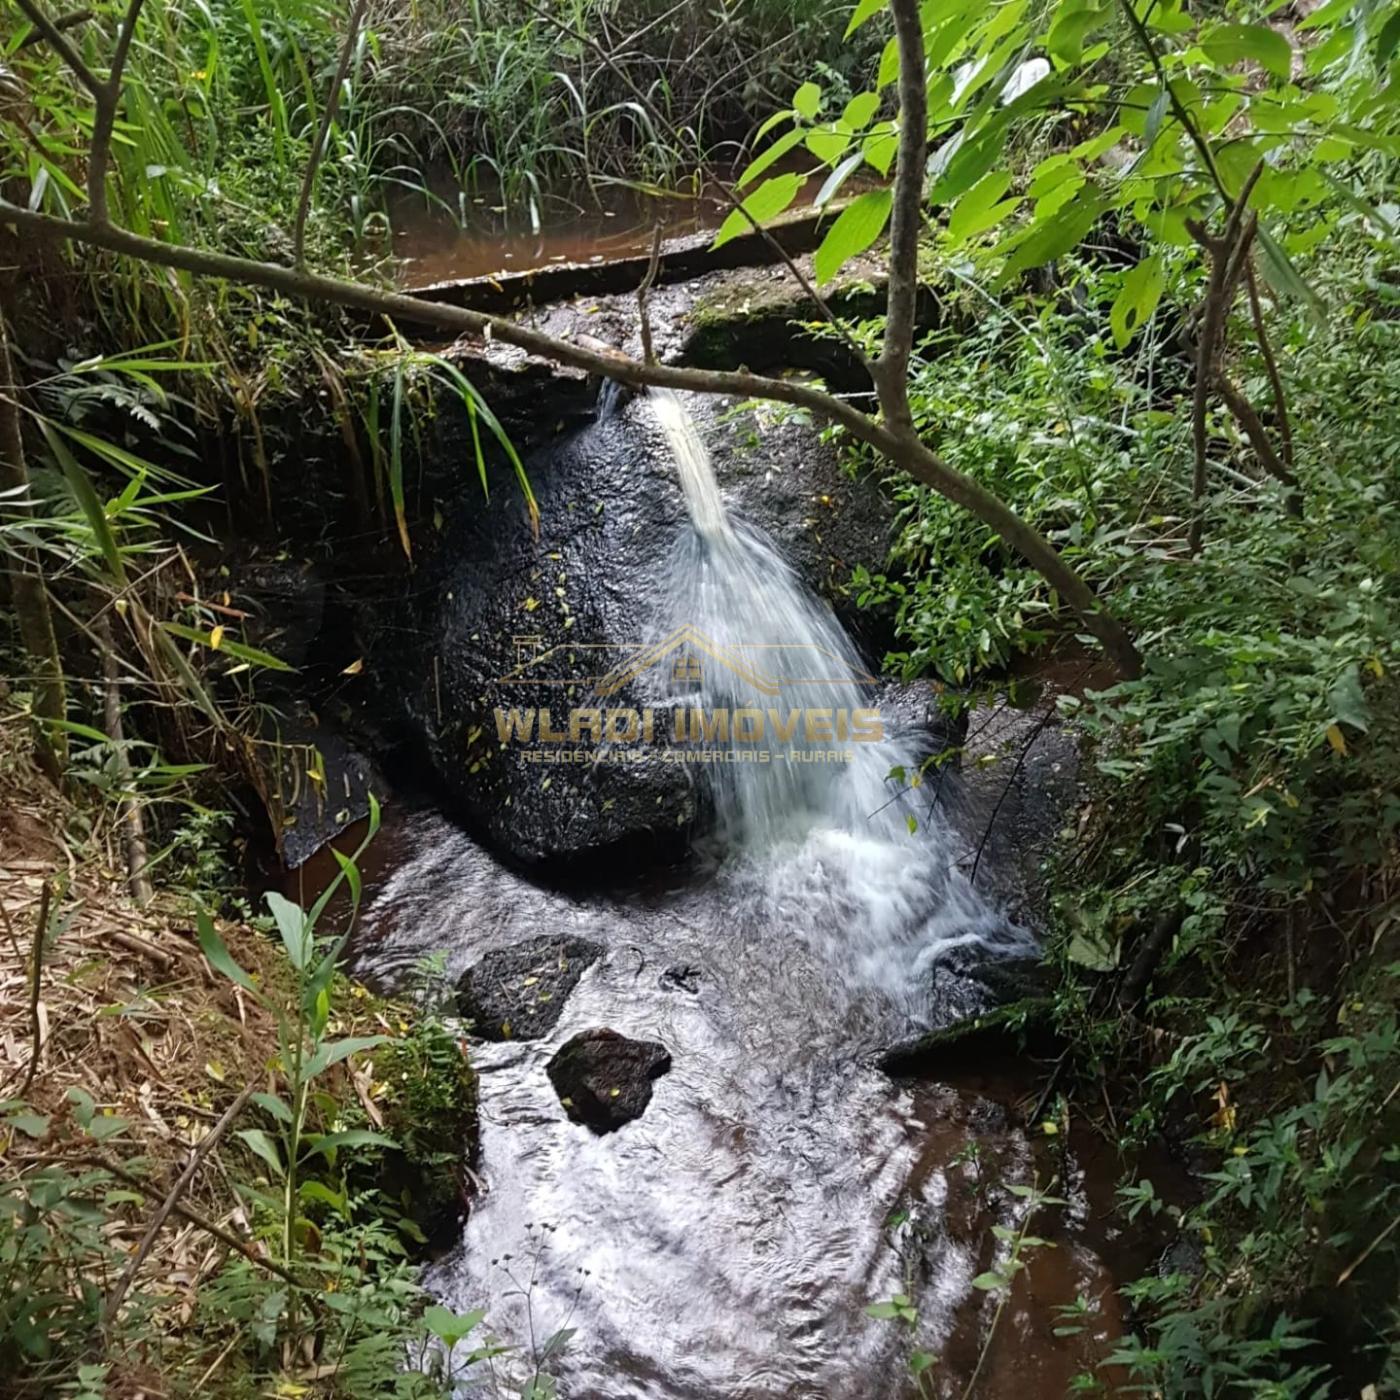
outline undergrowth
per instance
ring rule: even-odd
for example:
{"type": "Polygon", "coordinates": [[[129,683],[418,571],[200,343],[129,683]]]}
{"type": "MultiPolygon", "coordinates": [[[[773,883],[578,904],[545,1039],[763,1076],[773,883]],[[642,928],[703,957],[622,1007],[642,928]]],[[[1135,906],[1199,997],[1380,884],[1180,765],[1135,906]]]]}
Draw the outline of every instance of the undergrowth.
{"type": "MultiPolygon", "coordinates": [[[[17,712],[5,710],[0,775],[5,802],[0,968],[5,1042],[19,1048],[0,1093],[0,1354],[6,1393],[18,1396],[205,1395],[444,1396],[471,1367],[482,1373],[499,1350],[482,1340],[482,1317],[432,1306],[416,1279],[428,1208],[455,1223],[466,1197],[440,1190],[446,1153],[467,1157],[475,1130],[475,1078],[453,1034],[425,1013],[378,1000],[335,971],[340,940],[321,936],[314,916],[273,895],[269,917],[219,925],[198,905],[198,889],[158,890],[152,906],[135,912],[106,851],[120,837],[116,809],[88,800],[80,807],[45,786],[24,754],[17,712]]],[[[342,878],[359,887],[347,856],[342,878]]]]}
{"type": "MultiPolygon", "coordinates": [[[[1197,291],[1183,262],[1170,268],[1166,298],[1125,354],[1114,348],[1104,314],[1122,279],[1111,255],[1061,261],[1054,286],[993,303],[954,271],[943,279],[949,327],[931,338],[916,374],[916,412],[952,463],[1014,501],[1134,625],[1148,660],[1143,678],[1085,694],[1096,674],[1066,642],[1059,599],[988,531],[943,499],[909,481],[896,486],[904,507],[889,569],[857,579],[863,602],[896,607],[899,668],[959,683],[1026,668],[1025,658],[1060,647],[1061,709],[1089,740],[1090,801],[1084,825],[1054,862],[1057,1020],[1075,1048],[1064,1107],[1093,1117],[1126,1151],[1165,1140],[1190,1172],[1190,1183],[1125,1179],[1121,1202],[1129,1217],[1157,1217],[1177,1238],[1158,1270],[1125,1287],[1136,1324],[1110,1359],[1148,1393],[1338,1395],[1400,1385],[1400,1241],[1393,1228],[1400,1201],[1397,844],[1400,774],[1397,625],[1400,349],[1389,230],[1346,208],[1328,258],[1308,265],[1324,314],[1279,299],[1268,303],[1296,448],[1303,503],[1296,517],[1223,411],[1209,419],[1211,488],[1203,553],[1189,557],[1191,368],[1181,336],[1197,291]],[[1125,1002],[1122,989],[1163,917],[1171,924],[1160,962],[1125,1002]]],[[[1256,403],[1269,403],[1267,374],[1256,349],[1235,350],[1233,370],[1256,403]]],[[[1243,316],[1232,343],[1253,346],[1243,316]]]]}

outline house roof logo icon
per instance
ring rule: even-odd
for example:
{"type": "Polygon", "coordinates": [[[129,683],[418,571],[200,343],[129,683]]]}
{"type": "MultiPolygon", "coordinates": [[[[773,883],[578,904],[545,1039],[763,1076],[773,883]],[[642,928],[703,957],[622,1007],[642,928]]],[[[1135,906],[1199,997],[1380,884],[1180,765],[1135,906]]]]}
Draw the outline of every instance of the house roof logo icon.
{"type": "Polygon", "coordinates": [[[664,666],[673,680],[697,681],[713,673],[713,666],[722,667],[759,696],[774,699],[786,692],[812,686],[850,685],[859,689],[876,684],[875,677],[820,645],[768,643],[722,645],[687,623],[656,642],[641,644],[563,644],[545,648],[539,637],[516,637],[517,666],[499,679],[503,682],[561,688],[588,686],[599,699],[613,697],[649,670],[664,666]]]}

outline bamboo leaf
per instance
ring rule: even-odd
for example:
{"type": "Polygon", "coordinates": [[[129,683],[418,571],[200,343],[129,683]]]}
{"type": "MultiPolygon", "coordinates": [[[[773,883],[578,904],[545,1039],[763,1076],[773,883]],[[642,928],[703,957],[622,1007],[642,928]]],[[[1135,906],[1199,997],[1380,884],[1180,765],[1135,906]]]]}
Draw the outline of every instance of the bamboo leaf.
{"type": "Polygon", "coordinates": [[[107,517],[105,509],[85,471],[62,440],[52,429],[49,423],[41,417],[39,425],[50,451],[58,463],[73,496],[88,523],[113,583],[119,587],[126,587],[127,579],[122,553],[107,517]]]}
{"type": "Polygon", "coordinates": [[[256,993],[256,987],[251,978],[232,957],[218,933],[208,912],[201,907],[196,910],[196,923],[198,942],[206,959],[214,970],[245,990],[256,993]]]}

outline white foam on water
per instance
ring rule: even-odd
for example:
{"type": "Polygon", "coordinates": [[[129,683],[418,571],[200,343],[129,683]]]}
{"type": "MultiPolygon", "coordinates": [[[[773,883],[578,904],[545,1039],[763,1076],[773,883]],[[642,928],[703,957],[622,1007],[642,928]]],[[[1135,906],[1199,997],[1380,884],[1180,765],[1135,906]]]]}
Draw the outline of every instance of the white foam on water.
{"type": "MultiPolygon", "coordinates": [[[[889,717],[881,716],[882,738],[873,740],[816,738],[804,726],[807,711],[878,711],[873,683],[856,648],[830,609],[805,586],[768,536],[748,523],[729,520],[704,441],[677,394],[654,389],[648,397],[673,454],[692,525],[677,542],[666,593],[670,609],[660,621],[659,636],[690,626],[698,639],[695,671],[669,695],[670,703],[717,711],[757,710],[765,716],[770,762],[736,761],[704,765],[731,874],[771,914],[774,928],[799,930],[813,944],[826,946],[854,989],[869,988],[906,1003],[919,978],[946,950],[974,944],[996,952],[1028,948],[1030,941],[985,902],[954,868],[943,824],[914,780],[922,758],[916,743],[891,734],[889,717]],[[772,718],[799,716],[790,742],[773,742],[772,718]]],[[[755,748],[729,735],[729,749],[755,748]]]]}

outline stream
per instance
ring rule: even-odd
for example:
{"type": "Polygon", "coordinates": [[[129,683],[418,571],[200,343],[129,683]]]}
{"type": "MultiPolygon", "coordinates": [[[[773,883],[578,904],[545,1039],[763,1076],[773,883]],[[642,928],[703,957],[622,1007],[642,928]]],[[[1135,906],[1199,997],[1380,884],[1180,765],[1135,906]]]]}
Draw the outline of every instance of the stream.
{"type": "Polygon", "coordinates": [[[672,456],[688,514],[670,553],[644,644],[665,658],[642,680],[649,707],[735,716],[730,734],[709,736],[698,772],[711,813],[688,861],[612,879],[605,868],[556,880],[506,866],[430,805],[395,804],[368,860],[366,898],[350,961],[357,975],[386,990],[457,979],[486,955],[546,935],[585,937],[603,948],[541,1040],[470,1040],[481,1089],[477,1190],[459,1243],[426,1269],[427,1289],[453,1309],[485,1308],[491,1334],[513,1348],[478,1392],[525,1381],[540,1364],[566,1397],[623,1398],[960,1396],[975,1372],[979,1396],[1057,1395],[1102,1358],[1118,1329],[1114,1275],[1144,1262],[1104,1230],[1115,1164],[1088,1142],[1025,1132],[1012,1104],[1036,1093],[1039,1080],[1013,1065],[976,1064],[952,1083],[891,1078],[876,1066],[881,1049],[950,1018],[947,968],[1032,954],[1035,940],[968,885],[955,858],[975,838],[890,776],[918,770],[919,750],[891,724],[869,742],[798,724],[759,761],[739,715],[879,713],[855,646],[760,529],[726,511],[703,440],[678,399],[654,395],[650,402],[672,456]],[[663,1045],[672,1059],[642,1116],[605,1136],[569,1119],[544,1066],[575,1033],[600,1027],[663,1045]],[[1047,1240],[1018,1279],[978,1372],[997,1299],[971,1282],[1006,1254],[991,1227],[1020,1225],[1023,1204],[1008,1188],[1039,1182],[1068,1203],[1035,1219],[1047,1240]],[[870,1316],[867,1305],[905,1296],[914,1321],[870,1316]],[[1080,1327],[1055,1335],[1076,1297],[1093,1305],[1080,1327]],[[907,1364],[913,1350],[939,1357],[916,1382],[907,1364]],[[672,666],[678,627],[690,638],[672,666]]]}

